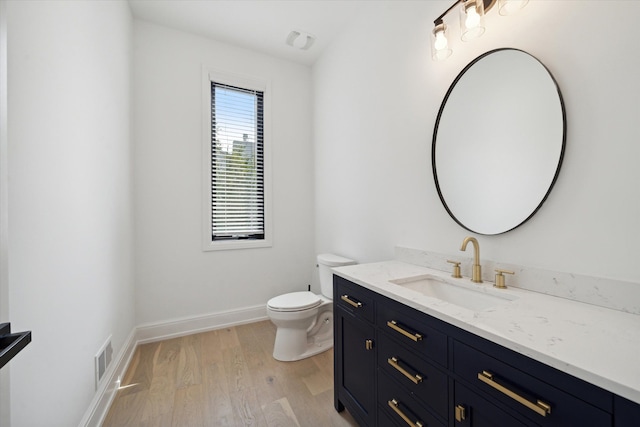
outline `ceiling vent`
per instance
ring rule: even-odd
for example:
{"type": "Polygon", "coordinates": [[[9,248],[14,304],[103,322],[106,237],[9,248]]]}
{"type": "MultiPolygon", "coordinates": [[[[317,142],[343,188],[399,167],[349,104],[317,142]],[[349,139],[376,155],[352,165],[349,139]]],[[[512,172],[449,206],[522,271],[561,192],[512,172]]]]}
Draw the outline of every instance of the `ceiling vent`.
{"type": "Polygon", "coordinates": [[[286,44],[292,47],[302,50],[307,50],[314,44],[315,40],[315,36],[311,34],[299,30],[295,30],[290,32],[286,40],[286,44]]]}

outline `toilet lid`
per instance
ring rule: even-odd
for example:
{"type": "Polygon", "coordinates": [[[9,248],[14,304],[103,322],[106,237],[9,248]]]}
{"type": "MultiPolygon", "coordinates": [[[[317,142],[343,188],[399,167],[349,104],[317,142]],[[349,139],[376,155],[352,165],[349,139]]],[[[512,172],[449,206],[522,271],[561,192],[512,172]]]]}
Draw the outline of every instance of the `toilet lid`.
{"type": "Polygon", "coordinates": [[[269,300],[267,304],[270,309],[277,311],[299,311],[315,307],[320,305],[321,301],[318,295],[308,291],[303,291],[301,292],[293,292],[277,296],[269,300]]]}

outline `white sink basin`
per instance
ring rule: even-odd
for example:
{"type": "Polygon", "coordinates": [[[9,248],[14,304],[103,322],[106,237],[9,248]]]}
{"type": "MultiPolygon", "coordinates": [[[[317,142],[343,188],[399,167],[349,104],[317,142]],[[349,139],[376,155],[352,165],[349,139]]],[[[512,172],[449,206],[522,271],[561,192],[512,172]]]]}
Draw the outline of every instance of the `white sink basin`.
{"type": "Polygon", "coordinates": [[[475,285],[475,284],[462,282],[462,280],[469,281],[464,279],[445,279],[437,276],[429,275],[421,275],[412,277],[390,280],[390,283],[412,290],[424,295],[475,311],[482,311],[496,306],[505,304],[518,298],[512,295],[504,294],[501,290],[493,289],[491,283],[475,285]]]}

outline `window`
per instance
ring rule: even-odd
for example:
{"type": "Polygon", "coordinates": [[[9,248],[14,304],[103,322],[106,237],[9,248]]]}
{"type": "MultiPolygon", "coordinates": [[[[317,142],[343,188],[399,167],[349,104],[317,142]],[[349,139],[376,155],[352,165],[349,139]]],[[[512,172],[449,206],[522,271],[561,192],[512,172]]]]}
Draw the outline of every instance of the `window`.
{"type": "Polygon", "coordinates": [[[261,82],[209,72],[206,79],[207,91],[206,122],[208,129],[205,133],[206,184],[205,235],[204,250],[212,250],[270,246],[268,186],[265,149],[269,141],[265,137],[266,111],[265,102],[267,85],[261,82]]]}

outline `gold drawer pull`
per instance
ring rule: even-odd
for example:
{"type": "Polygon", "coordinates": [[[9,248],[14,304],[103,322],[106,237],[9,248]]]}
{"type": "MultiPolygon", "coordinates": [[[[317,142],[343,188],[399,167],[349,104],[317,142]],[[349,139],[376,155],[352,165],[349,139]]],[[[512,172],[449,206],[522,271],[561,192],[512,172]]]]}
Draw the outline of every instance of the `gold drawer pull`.
{"type": "Polygon", "coordinates": [[[398,364],[398,360],[396,357],[392,357],[388,359],[388,363],[397,370],[410,380],[415,384],[419,384],[423,379],[422,375],[417,374],[413,375],[403,368],[398,364]]]}
{"type": "Polygon", "coordinates": [[[364,305],[361,302],[357,301],[353,301],[347,294],[341,296],[341,299],[346,302],[352,306],[356,308],[360,308],[364,305]]]}
{"type": "Polygon", "coordinates": [[[478,379],[504,394],[510,397],[543,417],[551,413],[551,406],[543,401],[537,400],[537,402],[532,402],[515,392],[496,382],[493,377],[493,374],[487,371],[478,372],[478,379]]]}
{"type": "Polygon", "coordinates": [[[398,323],[394,320],[392,320],[387,322],[387,326],[391,328],[405,336],[416,342],[422,340],[422,335],[418,333],[413,333],[409,332],[402,328],[398,326],[398,323]]]}
{"type": "Polygon", "coordinates": [[[402,411],[399,407],[399,402],[395,399],[391,399],[393,400],[388,401],[388,405],[410,426],[413,427],[424,427],[424,424],[420,421],[412,422],[408,416],[402,412],[402,411]]]}

